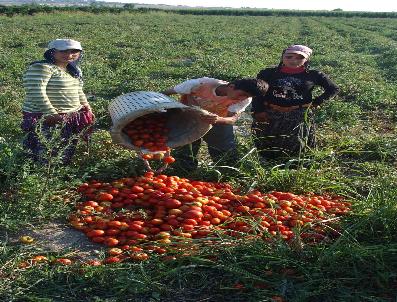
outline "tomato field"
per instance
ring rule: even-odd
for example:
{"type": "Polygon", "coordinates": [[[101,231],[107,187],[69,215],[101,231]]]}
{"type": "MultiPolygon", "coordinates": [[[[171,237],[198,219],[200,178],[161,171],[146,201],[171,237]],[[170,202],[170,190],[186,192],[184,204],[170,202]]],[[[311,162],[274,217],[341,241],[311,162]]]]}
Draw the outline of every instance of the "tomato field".
{"type": "MultiPolygon", "coordinates": [[[[397,19],[387,18],[300,16],[208,16],[146,11],[96,14],[76,11],[41,13],[30,16],[0,16],[0,214],[0,301],[331,301],[396,301],[397,297],[397,84],[397,19]],[[323,71],[342,89],[339,95],[314,111],[317,124],[318,147],[297,157],[263,162],[259,160],[250,135],[250,117],[247,113],[237,123],[240,160],[235,168],[212,164],[206,150],[200,151],[201,160],[198,171],[187,171],[171,156],[165,160],[172,164],[158,176],[145,172],[145,166],[137,153],[112,144],[109,132],[111,122],[106,107],[115,96],[134,91],[162,91],[187,79],[205,76],[228,80],[244,77],[255,77],[260,70],[279,63],[281,52],[289,44],[306,44],[314,50],[310,67],[323,71]],[[22,77],[29,63],[41,59],[48,41],[66,37],[81,41],[84,51],[82,66],[85,92],[97,118],[92,139],[89,145],[81,143],[71,166],[62,166],[58,157],[49,158],[46,164],[38,165],[25,158],[22,151],[21,108],[24,96],[22,77]],[[74,246],[53,250],[30,233],[54,222],[66,224],[95,248],[82,252],[74,246]]],[[[160,129],[145,147],[163,151],[167,133],[160,129]]],[[[135,139],[135,146],[145,144],[132,127],[125,132],[135,139]]],[[[48,140],[45,144],[55,148],[56,141],[48,140]]]]}

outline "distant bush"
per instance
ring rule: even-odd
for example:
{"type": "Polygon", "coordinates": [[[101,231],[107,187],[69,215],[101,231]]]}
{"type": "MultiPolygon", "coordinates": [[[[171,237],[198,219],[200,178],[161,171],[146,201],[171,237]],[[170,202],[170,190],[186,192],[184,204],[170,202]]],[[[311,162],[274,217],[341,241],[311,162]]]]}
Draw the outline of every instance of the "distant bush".
{"type": "Polygon", "coordinates": [[[216,9],[194,9],[162,9],[141,7],[136,8],[134,4],[126,4],[121,7],[116,7],[94,4],[87,6],[67,6],[63,7],[32,4],[26,4],[28,5],[8,6],[0,5],[0,14],[10,16],[17,15],[33,15],[37,13],[46,13],[60,11],[79,11],[95,13],[118,13],[126,11],[142,12],[157,11],[161,11],[170,13],[200,15],[214,15],[237,16],[313,16],[336,17],[357,17],[380,18],[397,18],[397,12],[349,12],[338,9],[330,11],[277,10],[269,9],[228,9],[224,8],[216,9]]]}
{"type": "Polygon", "coordinates": [[[0,15],[5,15],[9,16],[18,15],[33,15],[37,13],[65,12],[71,12],[78,11],[94,13],[119,13],[125,11],[130,11],[132,10],[137,11],[141,11],[135,9],[133,5],[125,5],[122,7],[116,7],[95,5],[83,6],[67,6],[63,7],[43,5],[31,4],[26,4],[28,5],[8,6],[0,5],[0,15]]]}
{"type": "Polygon", "coordinates": [[[183,9],[177,10],[167,10],[167,11],[180,14],[207,15],[223,15],[246,16],[313,16],[336,17],[357,17],[380,18],[397,18],[397,13],[393,12],[349,12],[337,10],[327,11],[285,10],[256,9],[183,9]]]}

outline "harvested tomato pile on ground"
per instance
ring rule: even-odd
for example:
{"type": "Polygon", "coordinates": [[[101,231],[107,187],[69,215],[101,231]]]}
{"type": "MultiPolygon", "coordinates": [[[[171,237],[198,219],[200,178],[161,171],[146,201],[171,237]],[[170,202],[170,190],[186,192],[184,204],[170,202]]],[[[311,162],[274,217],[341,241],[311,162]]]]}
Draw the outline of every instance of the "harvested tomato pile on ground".
{"type": "Polygon", "coordinates": [[[134,120],[124,127],[123,132],[130,138],[133,145],[139,148],[144,148],[151,152],[165,151],[163,152],[170,151],[166,144],[168,138],[168,134],[169,130],[166,126],[166,117],[159,113],[153,113],[138,118],[134,120]]]}
{"type": "Polygon", "coordinates": [[[171,250],[173,243],[183,240],[206,238],[208,242],[220,236],[275,238],[279,237],[289,241],[298,236],[306,242],[315,242],[336,234],[337,216],[348,213],[351,205],[340,197],[335,197],[314,195],[304,196],[280,192],[264,193],[253,191],[246,195],[239,195],[229,184],[189,180],[175,176],[157,175],[148,171],[144,176],[133,178],[123,178],[110,183],[103,183],[96,181],[82,184],[78,189],[84,200],[78,204],[76,213],[70,215],[70,222],[75,228],[83,231],[94,242],[103,244],[111,248],[108,253],[112,256],[105,259],[105,263],[118,262],[126,258],[143,261],[149,257],[148,252],[163,254],[171,250]]]}

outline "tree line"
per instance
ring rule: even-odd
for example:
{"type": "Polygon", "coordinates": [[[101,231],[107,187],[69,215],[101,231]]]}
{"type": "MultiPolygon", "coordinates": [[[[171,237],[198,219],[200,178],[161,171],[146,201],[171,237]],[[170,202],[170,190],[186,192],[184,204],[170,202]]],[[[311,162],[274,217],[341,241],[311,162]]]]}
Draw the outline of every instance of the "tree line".
{"type": "Polygon", "coordinates": [[[65,11],[69,12],[78,11],[94,13],[110,13],[133,12],[139,12],[160,11],[168,13],[173,13],[187,15],[214,15],[237,16],[313,16],[336,17],[356,17],[379,18],[397,18],[397,12],[362,12],[344,11],[340,9],[336,9],[332,11],[311,11],[289,10],[263,9],[230,9],[224,8],[216,9],[208,8],[198,9],[194,8],[188,9],[166,9],[142,7],[137,7],[133,4],[126,4],[121,7],[110,6],[94,4],[85,6],[54,6],[34,4],[27,4],[23,5],[12,5],[10,6],[0,5],[0,15],[12,16],[17,15],[33,15],[39,13],[44,13],[61,12],[65,11]]]}

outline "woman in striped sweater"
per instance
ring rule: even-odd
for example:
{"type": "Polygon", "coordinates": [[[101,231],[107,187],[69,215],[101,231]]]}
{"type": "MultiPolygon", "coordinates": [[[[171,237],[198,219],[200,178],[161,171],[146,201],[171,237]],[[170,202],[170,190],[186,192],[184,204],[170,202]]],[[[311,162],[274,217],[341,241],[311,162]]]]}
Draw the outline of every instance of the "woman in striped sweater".
{"type": "Polygon", "coordinates": [[[74,154],[79,137],[88,140],[94,119],[93,113],[82,88],[83,84],[81,70],[76,66],[82,56],[82,48],[80,42],[69,39],[57,39],[50,42],[44,56],[45,60],[32,63],[26,72],[23,79],[26,95],[23,107],[23,117],[22,128],[27,134],[24,141],[24,147],[32,159],[45,163],[49,157],[61,154],[63,163],[68,164],[74,154]],[[58,128],[60,135],[57,143],[54,133],[58,128]]]}

